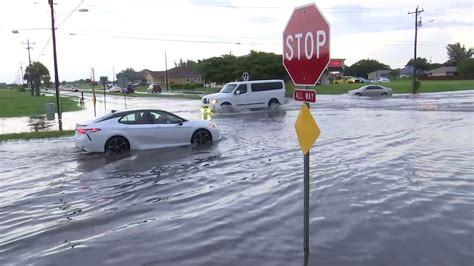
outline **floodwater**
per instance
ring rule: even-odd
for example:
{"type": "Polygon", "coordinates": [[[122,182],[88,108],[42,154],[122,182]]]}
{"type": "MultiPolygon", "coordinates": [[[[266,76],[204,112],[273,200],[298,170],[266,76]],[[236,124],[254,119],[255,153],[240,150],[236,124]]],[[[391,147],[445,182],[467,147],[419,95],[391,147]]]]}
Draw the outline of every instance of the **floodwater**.
{"type": "MultiPolygon", "coordinates": [[[[303,265],[303,156],[298,144],[294,126],[299,106],[292,102],[277,112],[261,111],[212,117],[224,135],[223,140],[213,146],[194,150],[188,147],[134,152],[125,158],[110,160],[99,154],[82,154],[75,149],[71,138],[0,143],[0,265],[303,265]]],[[[346,96],[318,96],[318,103],[312,105],[312,112],[322,132],[311,152],[310,265],[474,265],[474,92],[464,92],[423,94],[415,96],[397,95],[391,98],[354,98],[346,96]]],[[[155,107],[173,111],[187,118],[199,118],[199,101],[143,99],[130,99],[129,107],[155,107]]]]}

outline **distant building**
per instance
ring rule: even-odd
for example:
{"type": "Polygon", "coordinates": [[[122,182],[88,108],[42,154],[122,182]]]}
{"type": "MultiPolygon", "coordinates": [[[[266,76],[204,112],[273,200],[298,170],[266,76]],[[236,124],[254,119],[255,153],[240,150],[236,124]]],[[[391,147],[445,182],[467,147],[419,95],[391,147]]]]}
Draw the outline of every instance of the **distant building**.
{"type": "Polygon", "coordinates": [[[166,72],[164,71],[148,71],[145,75],[145,79],[146,79],[148,84],[165,84],[166,74],[166,72]]]}
{"type": "Polygon", "coordinates": [[[330,59],[329,63],[326,69],[323,73],[318,84],[332,84],[334,80],[342,77],[344,72],[344,65],[345,59],[330,59]]]}
{"type": "Polygon", "coordinates": [[[448,67],[444,66],[446,67],[441,67],[428,71],[428,76],[456,76],[457,74],[457,69],[455,66],[451,67],[448,67]]]}
{"type": "Polygon", "coordinates": [[[409,78],[413,76],[413,67],[411,66],[406,66],[398,71],[400,71],[400,78],[409,78]]]}
{"type": "Polygon", "coordinates": [[[170,85],[198,84],[203,83],[201,75],[197,72],[190,68],[178,67],[170,69],[166,72],[167,71],[149,71],[145,74],[145,78],[149,84],[155,83],[162,84],[166,84],[166,75],[168,76],[168,81],[170,85]]]}
{"type": "Polygon", "coordinates": [[[377,80],[381,78],[381,77],[385,78],[389,78],[389,77],[391,70],[376,70],[378,71],[373,71],[375,72],[368,73],[368,79],[371,80],[377,80]]]}

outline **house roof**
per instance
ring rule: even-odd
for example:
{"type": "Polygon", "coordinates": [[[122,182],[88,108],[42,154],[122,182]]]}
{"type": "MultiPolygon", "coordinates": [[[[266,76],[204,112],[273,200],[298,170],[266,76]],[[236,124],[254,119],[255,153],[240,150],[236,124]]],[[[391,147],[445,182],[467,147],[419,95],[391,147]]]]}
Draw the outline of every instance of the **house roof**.
{"type": "Polygon", "coordinates": [[[412,74],[413,72],[413,67],[411,66],[406,66],[398,71],[400,71],[400,74],[412,74]]]}
{"type": "Polygon", "coordinates": [[[386,74],[390,73],[391,70],[379,70],[372,72],[368,73],[368,75],[373,74],[378,74],[376,73],[381,74],[386,74]]]}
{"type": "Polygon", "coordinates": [[[117,76],[125,76],[130,80],[134,81],[135,80],[140,80],[144,79],[146,74],[149,70],[147,69],[143,69],[143,70],[136,72],[131,72],[127,75],[119,73],[117,76]]]}
{"type": "Polygon", "coordinates": [[[200,76],[200,74],[190,68],[186,68],[176,67],[175,68],[169,69],[168,72],[168,77],[195,77],[200,76]]]}
{"type": "Polygon", "coordinates": [[[148,70],[150,71],[146,72],[154,78],[160,78],[165,76],[165,71],[152,71],[148,70]]]}
{"type": "MultiPolygon", "coordinates": [[[[201,76],[199,73],[189,68],[175,67],[176,68],[169,69],[168,72],[168,77],[179,78],[193,77],[197,77],[201,76]]],[[[149,75],[150,75],[154,78],[158,78],[165,77],[166,75],[166,71],[148,71],[149,75]]]]}
{"type": "Polygon", "coordinates": [[[445,67],[440,67],[429,71],[429,73],[440,73],[457,72],[457,68],[454,66],[449,67],[443,66],[445,67]]]}

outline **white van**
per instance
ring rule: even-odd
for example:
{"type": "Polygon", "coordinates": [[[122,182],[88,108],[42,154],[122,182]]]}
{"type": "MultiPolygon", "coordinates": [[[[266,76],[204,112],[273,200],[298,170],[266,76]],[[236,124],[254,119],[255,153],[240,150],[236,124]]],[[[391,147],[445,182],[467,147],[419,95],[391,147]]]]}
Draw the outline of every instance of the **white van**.
{"type": "Polygon", "coordinates": [[[202,106],[201,108],[203,112],[215,112],[238,111],[245,109],[262,108],[267,107],[273,109],[277,108],[280,104],[285,104],[289,101],[285,97],[285,84],[283,80],[258,80],[254,81],[244,81],[227,83],[218,93],[202,96],[202,106]]]}

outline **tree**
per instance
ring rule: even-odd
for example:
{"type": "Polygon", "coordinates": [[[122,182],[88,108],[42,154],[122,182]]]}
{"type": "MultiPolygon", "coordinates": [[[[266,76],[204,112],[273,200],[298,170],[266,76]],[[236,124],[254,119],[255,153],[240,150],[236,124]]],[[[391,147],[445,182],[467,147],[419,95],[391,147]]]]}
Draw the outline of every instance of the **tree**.
{"type": "Polygon", "coordinates": [[[116,75],[117,79],[121,76],[127,76],[127,77],[131,74],[135,73],[135,70],[132,68],[126,68],[126,69],[121,71],[117,74],[116,75]]]}
{"type": "Polygon", "coordinates": [[[198,61],[197,69],[202,75],[203,79],[207,82],[215,82],[220,84],[235,80],[236,78],[234,74],[236,66],[236,62],[237,60],[235,56],[228,54],[218,57],[214,57],[198,61]]]}
{"type": "Polygon", "coordinates": [[[189,60],[184,61],[181,57],[178,62],[175,61],[174,63],[175,67],[180,68],[189,68],[194,69],[197,63],[195,61],[187,59],[189,60]]]}
{"type": "MultiPolygon", "coordinates": [[[[418,57],[415,61],[417,71],[418,70],[424,71],[428,70],[430,64],[426,58],[422,58],[418,57]]],[[[413,66],[413,59],[410,59],[405,66],[413,66]]]]}
{"type": "Polygon", "coordinates": [[[241,79],[243,73],[245,72],[249,73],[251,80],[266,79],[281,79],[290,80],[281,62],[281,55],[277,55],[273,53],[260,52],[251,50],[248,55],[237,57],[231,54],[226,54],[219,57],[214,57],[198,61],[196,65],[196,70],[202,74],[203,79],[207,82],[225,83],[241,79]]]}
{"type": "Polygon", "coordinates": [[[392,70],[389,73],[390,78],[394,80],[398,79],[400,76],[400,70],[396,69],[392,70]]]}
{"type": "Polygon", "coordinates": [[[443,66],[443,64],[437,63],[432,63],[430,64],[429,64],[427,69],[428,71],[431,70],[438,68],[443,66]]]}
{"type": "Polygon", "coordinates": [[[360,77],[368,78],[368,73],[379,70],[390,70],[389,66],[379,62],[379,61],[372,59],[364,59],[355,63],[348,68],[345,69],[345,74],[353,76],[360,77]]]}
{"type": "MultiPolygon", "coordinates": [[[[41,84],[51,84],[50,79],[50,77],[48,69],[40,62],[34,62],[26,68],[24,78],[25,79],[33,85],[34,95],[36,96],[40,96],[40,92],[41,84]]],[[[32,91],[32,95],[33,97],[33,93],[32,91]]]]}
{"type": "Polygon", "coordinates": [[[474,58],[467,58],[463,60],[459,62],[459,63],[457,66],[457,70],[458,72],[462,77],[466,75],[474,75],[474,58]]]}
{"type": "Polygon", "coordinates": [[[447,64],[452,66],[456,66],[459,63],[464,59],[470,58],[473,54],[471,50],[466,49],[464,45],[462,45],[458,42],[459,43],[452,44],[448,44],[446,48],[447,49],[448,59],[449,57],[447,64]]]}

